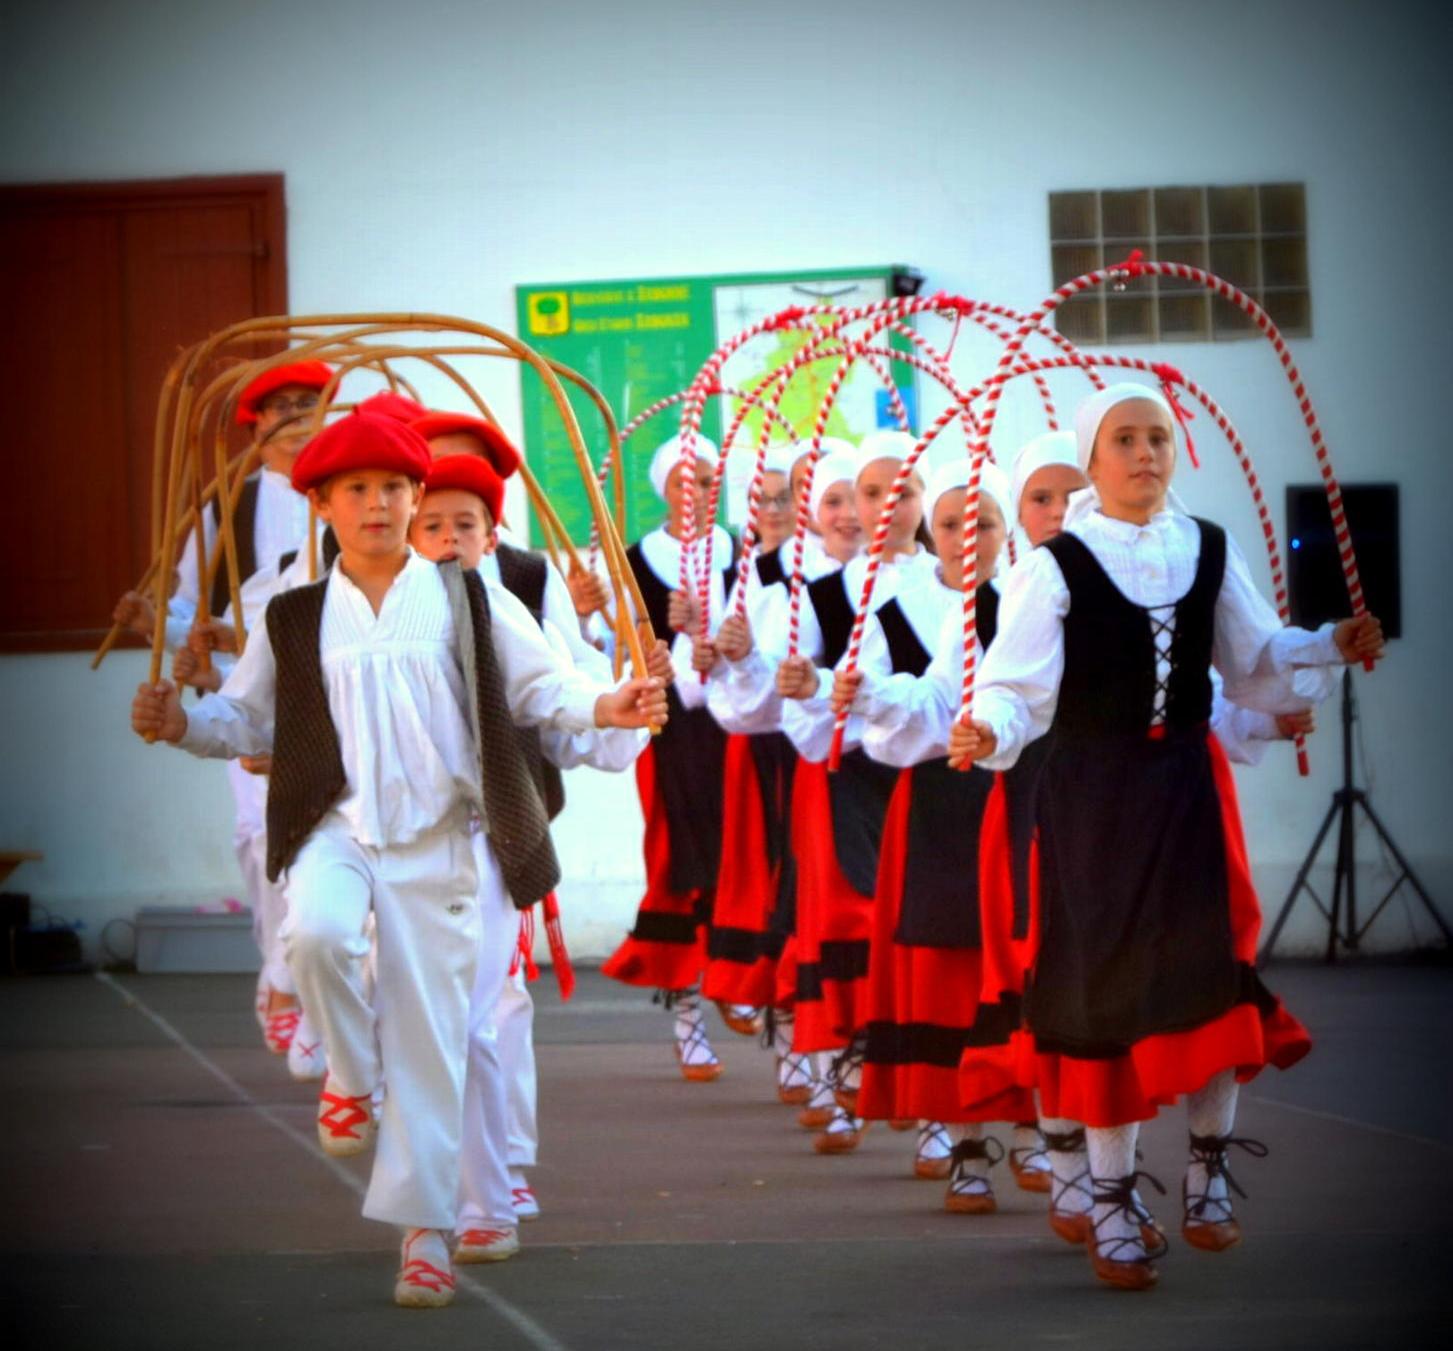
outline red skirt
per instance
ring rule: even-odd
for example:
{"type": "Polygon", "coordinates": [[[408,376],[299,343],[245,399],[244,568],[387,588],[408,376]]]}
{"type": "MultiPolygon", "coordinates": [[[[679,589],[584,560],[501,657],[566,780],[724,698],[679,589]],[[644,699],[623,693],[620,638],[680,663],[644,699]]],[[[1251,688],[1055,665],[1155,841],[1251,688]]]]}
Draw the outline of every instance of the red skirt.
{"type": "Polygon", "coordinates": [[[962,1050],[977,1013],[982,963],[978,947],[911,945],[897,941],[903,900],[914,771],[904,769],[895,788],[884,825],[869,963],[867,1003],[867,1047],[858,1102],[858,1114],[871,1119],[925,1119],[939,1121],[1021,1120],[1033,1115],[1032,1094],[1012,1086],[996,1100],[967,1109],[959,1097],[958,1068],[962,1050]]]}
{"type": "Polygon", "coordinates": [[[981,974],[975,1020],[959,1065],[958,1086],[959,1099],[971,1110],[982,1110],[996,1100],[1034,1086],[1033,1067],[1022,1060],[1026,1037],[1021,1025],[1023,996],[1037,941],[1038,917],[1038,871],[1037,842],[1030,842],[1028,874],[1028,930],[1016,936],[1010,821],[1009,786],[1005,775],[999,773],[983,814],[980,837],[979,888],[982,949],[981,974]]]}
{"type": "Polygon", "coordinates": [[[726,743],[723,801],[722,851],[711,920],[709,946],[703,989],[708,998],[761,1008],[774,1001],[777,961],[773,948],[780,952],[780,937],[774,944],[771,926],[780,881],[781,863],[771,864],[765,804],[749,737],[731,734],[726,743]]]}
{"type": "MultiPolygon", "coordinates": [[[[1116,1054],[1088,1057],[1046,1047],[1027,1024],[1019,1009],[1019,991],[1003,990],[996,1009],[1001,1019],[996,1036],[985,1032],[983,1012],[961,1064],[960,1089],[966,1104],[978,1103],[1012,1085],[1040,1089],[1042,1112],[1102,1128],[1150,1119],[1181,1096],[1199,1090],[1216,1074],[1233,1069],[1239,1082],[1247,1082],[1268,1065],[1287,1069],[1311,1049],[1307,1031],[1261,983],[1254,967],[1261,917],[1247,858],[1234,781],[1223,750],[1212,735],[1206,744],[1219,812],[1219,830],[1224,849],[1230,954],[1238,985],[1228,1007],[1194,1026],[1142,1036],[1116,1054]]],[[[1003,890],[985,889],[986,901],[1002,920],[1003,890]]],[[[994,981],[1014,985],[1014,961],[995,971],[994,981]]],[[[1026,968],[1037,963],[1038,922],[1030,926],[1037,950],[1026,968]]],[[[1044,859],[1036,857],[1033,872],[1039,875],[1044,859]]],[[[998,866],[985,850],[986,867],[998,866]]],[[[1033,893],[1036,916],[1042,895],[1033,893]]]]}
{"type": "Polygon", "coordinates": [[[710,896],[695,888],[684,893],[670,890],[670,849],[666,808],[657,783],[653,746],[648,745],[636,762],[637,788],[645,820],[644,847],[647,884],[632,932],[601,968],[604,975],[630,985],[675,990],[698,984],[705,967],[710,896]]]}
{"type": "Polygon", "coordinates": [[[794,960],[796,973],[793,1051],[800,1053],[842,1049],[866,1020],[868,951],[872,928],[873,897],[856,891],[843,876],[836,853],[826,764],[798,760],[792,800],[792,841],[798,869],[797,924],[794,960]]]}

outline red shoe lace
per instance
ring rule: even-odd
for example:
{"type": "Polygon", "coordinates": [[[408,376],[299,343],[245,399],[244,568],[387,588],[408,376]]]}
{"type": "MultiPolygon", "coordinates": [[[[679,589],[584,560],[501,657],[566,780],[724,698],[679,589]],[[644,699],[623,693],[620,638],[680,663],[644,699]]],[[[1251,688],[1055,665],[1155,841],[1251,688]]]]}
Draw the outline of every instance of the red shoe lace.
{"type": "Polygon", "coordinates": [[[412,1259],[405,1264],[400,1274],[400,1279],[403,1284],[415,1286],[437,1292],[443,1290],[454,1290],[455,1280],[451,1273],[443,1271],[423,1259],[412,1259]]]}
{"type": "Polygon", "coordinates": [[[320,1104],[329,1104],[327,1111],[319,1110],[318,1123],[327,1129],[333,1139],[361,1139],[353,1128],[371,1121],[371,1094],[355,1097],[333,1093],[325,1088],[320,1095],[320,1104]]]}
{"type": "Polygon", "coordinates": [[[478,1247],[487,1247],[511,1236],[512,1231],[505,1229],[472,1229],[464,1232],[460,1237],[460,1243],[465,1246],[478,1247]]]}
{"type": "Polygon", "coordinates": [[[294,1008],[281,1012],[268,1015],[266,1019],[265,1037],[269,1045],[283,1051],[290,1047],[301,1017],[301,1011],[294,1008]]]}

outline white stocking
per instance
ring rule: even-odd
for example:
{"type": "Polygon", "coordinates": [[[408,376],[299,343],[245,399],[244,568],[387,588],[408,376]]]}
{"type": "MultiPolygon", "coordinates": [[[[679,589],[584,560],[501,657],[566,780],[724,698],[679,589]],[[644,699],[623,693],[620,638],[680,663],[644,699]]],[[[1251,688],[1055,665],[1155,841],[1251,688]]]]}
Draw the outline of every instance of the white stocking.
{"type": "Polygon", "coordinates": [[[1071,1119],[1040,1116],[1039,1126],[1048,1146],[1047,1150],[1053,1174],[1051,1205],[1053,1211],[1066,1214],[1083,1214],[1091,1209],[1090,1174],[1083,1128],[1071,1119]],[[1055,1144],[1074,1144],[1074,1148],[1056,1149],[1055,1144]]]}
{"type": "MultiPolygon", "coordinates": [[[[1231,1194],[1224,1171],[1210,1160],[1203,1144],[1199,1149],[1195,1141],[1230,1137],[1233,1129],[1239,1090],[1234,1071],[1228,1069],[1216,1075],[1200,1090],[1187,1097],[1188,1126],[1192,1139],[1192,1148],[1185,1181],[1188,1223],[1215,1223],[1229,1221],[1232,1217],[1231,1194]]],[[[1219,1157],[1224,1165],[1224,1150],[1219,1157]]]]}
{"type": "MultiPolygon", "coordinates": [[[[1135,1155],[1139,1128],[1138,1123],[1108,1128],[1088,1127],[1086,1133],[1090,1169],[1096,1194],[1104,1193],[1135,1172],[1135,1155]]],[[[1096,1244],[1102,1256],[1113,1260],[1128,1261],[1143,1259],[1145,1254],[1138,1221],[1131,1207],[1111,1201],[1096,1199],[1091,1212],[1096,1244]]]]}

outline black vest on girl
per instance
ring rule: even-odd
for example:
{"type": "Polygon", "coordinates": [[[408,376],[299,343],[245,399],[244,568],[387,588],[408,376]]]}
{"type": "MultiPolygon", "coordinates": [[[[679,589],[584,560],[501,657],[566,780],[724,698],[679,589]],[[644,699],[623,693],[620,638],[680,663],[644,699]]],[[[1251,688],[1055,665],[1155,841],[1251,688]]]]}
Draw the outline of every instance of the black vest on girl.
{"type": "Polygon", "coordinates": [[[1115,1057],[1146,1036],[1198,1027],[1246,998],[1259,1002],[1263,992],[1253,970],[1235,962],[1231,948],[1224,831],[1207,742],[1212,693],[1209,672],[1216,602],[1225,572],[1226,538],[1220,527],[1198,520],[1202,542],[1194,581],[1176,605],[1163,731],[1150,735],[1157,685],[1153,619],[1119,590],[1081,539],[1067,532],[1042,546],[1052,552],[1070,591],[1070,610],[1064,621],[1065,669],[1037,800],[1042,917],[1039,951],[1025,997],[1025,1016],[1040,1049],[1090,1059],[1115,1057]]]}
{"type": "MultiPolygon", "coordinates": [[[[899,770],[872,760],[860,747],[844,752],[837,772],[828,775],[834,845],[839,869],[853,889],[866,897],[875,894],[881,837],[888,804],[899,770]]],[[[817,617],[824,645],[820,664],[832,670],[846,650],[854,623],[856,598],[849,597],[844,570],[837,570],[807,584],[806,591],[817,617]]]]}
{"type": "MultiPolygon", "coordinates": [[[[946,757],[923,762],[912,768],[905,871],[895,942],[906,945],[933,947],[980,947],[981,938],[978,885],[978,859],[980,827],[984,806],[993,785],[993,773],[978,769],[962,772],[949,768],[946,757]]],[[[894,670],[921,676],[931,660],[895,599],[877,611],[887,640],[894,670]]],[[[987,581],[978,588],[976,606],[978,642],[987,650],[997,631],[999,596],[987,581]]]]}
{"type": "MultiPolygon", "coordinates": [[[[669,845],[669,884],[673,892],[684,893],[696,889],[708,894],[714,890],[720,861],[723,802],[722,783],[726,736],[705,707],[686,709],[673,684],[667,687],[668,721],[661,734],[652,738],[651,745],[657,785],[665,808],[669,845]]],[[[647,616],[657,636],[670,641],[672,632],[668,623],[670,588],[660,580],[645,559],[639,541],[627,550],[627,557],[646,605],[647,616]]],[[[729,586],[733,575],[728,567],[724,579],[729,586]]]]}
{"type": "MultiPolygon", "coordinates": [[[[267,877],[274,882],[346,788],[346,774],[322,674],[320,635],[328,579],[274,596],[264,615],[276,665],[273,761],[267,801],[267,877]]],[[[473,707],[465,710],[478,739],[485,823],[509,893],[517,908],[526,909],[555,887],[561,875],[534,773],[509,710],[491,636],[491,618],[485,586],[476,571],[462,572],[455,562],[439,565],[455,620],[456,645],[473,707]]]]}
{"type": "MultiPolygon", "coordinates": [[[[796,863],[790,841],[790,805],[797,761],[796,749],[782,731],[751,734],[748,739],[761,796],[769,866],[778,869],[778,887],[766,933],[753,936],[757,955],[777,960],[796,926],[796,863]]],[[[759,583],[764,587],[773,585],[790,586],[790,578],[783,564],[783,544],[772,550],[755,556],[754,565],[759,583]]],[[[710,942],[715,945],[722,931],[714,927],[710,942]]]]}

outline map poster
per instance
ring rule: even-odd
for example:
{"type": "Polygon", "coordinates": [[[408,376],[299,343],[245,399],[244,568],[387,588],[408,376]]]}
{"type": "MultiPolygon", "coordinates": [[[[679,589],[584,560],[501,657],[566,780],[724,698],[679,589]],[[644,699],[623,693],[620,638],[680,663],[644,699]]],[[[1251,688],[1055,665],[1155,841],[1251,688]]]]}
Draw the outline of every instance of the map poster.
{"type": "MultiPolygon", "coordinates": [[[[621,427],[651,405],[685,387],[721,341],[789,305],[859,305],[886,297],[901,266],[783,274],[754,274],[559,283],[516,287],[518,332],[538,352],[579,372],[602,392],[621,427]]],[[[589,536],[590,519],[585,491],[552,397],[532,370],[521,363],[524,454],[573,540],[582,544],[589,536]]],[[[654,449],[679,428],[679,405],[656,416],[626,443],[628,543],[660,522],[664,510],[645,476],[654,449]]],[[[855,439],[881,425],[896,425],[882,376],[860,363],[842,387],[827,433],[855,439]]],[[[787,331],[757,337],[732,356],[722,372],[722,386],[747,392],[809,340],[807,333],[787,331]]],[[[780,409],[799,436],[807,436],[837,363],[825,360],[808,366],[792,382],[780,409]]],[[[752,455],[742,452],[729,456],[724,508],[726,524],[735,527],[743,520],[752,455]]],[[[607,451],[604,422],[589,400],[573,389],[569,395],[594,463],[599,464],[607,451]]],[[[714,398],[707,405],[702,431],[720,444],[738,401],[714,398]]],[[[916,404],[913,368],[895,362],[891,376],[911,414],[916,404]]],[[[754,447],[761,428],[761,413],[748,415],[736,443],[754,447]]],[[[531,521],[532,544],[543,544],[537,523],[531,521]]]]}

